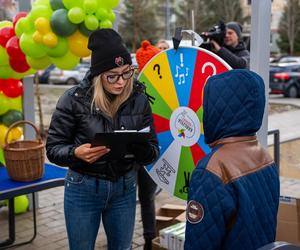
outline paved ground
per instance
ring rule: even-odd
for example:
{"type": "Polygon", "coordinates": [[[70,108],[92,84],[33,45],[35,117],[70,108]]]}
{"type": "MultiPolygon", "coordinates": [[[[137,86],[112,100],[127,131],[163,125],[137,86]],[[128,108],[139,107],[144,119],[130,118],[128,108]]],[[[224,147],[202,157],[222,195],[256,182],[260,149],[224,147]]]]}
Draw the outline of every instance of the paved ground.
{"type": "MultiPolygon", "coordinates": [[[[38,234],[33,243],[18,247],[15,249],[24,250],[63,250],[68,249],[67,237],[65,227],[63,209],[63,187],[59,187],[43,191],[39,193],[39,206],[37,220],[38,230],[38,234]]],[[[33,213],[29,212],[24,214],[16,216],[16,222],[17,242],[21,242],[29,239],[33,233],[32,214],[33,213]]],[[[140,214],[140,207],[138,203],[137,208],[134,236],[132,244],[133,249],[143,249],[143,233],[140,214]]],[[[157,197],[156,204],[157,208],[161,207],[164,204],[170,203],[171,204],[185,204],[184,201],[176,199],[165,192],[161,192],[157,197]]],[[[0,215],[0,241],[6,239],[8,230],[6,221],[7,215],[7,208],[2,208],[0,215]]],[[[103,227],[101,226],[98,236],[96,245],[96,249],[106,249],[106,240],[104,234],[103,227]]]]}
{"type": "Polygon", "coordinates": [[[298,108],[294,109],[288,112],[278,113],[271,115],[268,118],[268,128],[269,130],[278,129],[280,130],[280,141],[283,142],[300,138],[300,98],[285,98],[280,95],[272,95],[269,99],[269,103],[291,105],[298,108]]]}
{"type": "MultiPolygon", "coordinates": [[[[39,205],[37,222],[38,224],[38,234],[33,243],[16,248],[20,250],[43,250],[68,249],[67,239],[64,222],[63,207],[63,188],[59,187],[41,192],[39,194],[39,205]]],[[[269,116],[269,129],[280,129],[281,135],[281,141],[292,140],[290,139],[300,138],[300,109],[269,116]]],[[[32,234],[32,216],[30,212],[16,216],[16,229],[18,241],[23,241],[29,239],[32,234]]],[[[143,249],[142,226],[140,216],[140,208],[138,204],[137,209],[135,229],[133,243],[132,242],[133,249],[143,249]]],[[[165,192],[161,192],[157,197],[157,208],[166,203],[177,204],[184,204],[184,202],[173,197],[165,192]]],[[[5,239],[7,235],[7,225],[6,221],[7,213],[7,208],[0,208],[0,241],[5,239]]],[[[282,104],[281,103],[294,105],[300,107],[300,99],[288,99],[276,96],[270,98],[270,102],[282,104]]],[[[106,242],[103,230],[103,227],[101,227],[96,245],[96,249],[105,249],[106,242]]],[[[286,193],[286,190],[282,190],[282,193],[286,193]]],[[[295,192],[300,189],[298,187],[295,192]]],[[[284,180],[286,184],[287,179],[284,180]]]]}

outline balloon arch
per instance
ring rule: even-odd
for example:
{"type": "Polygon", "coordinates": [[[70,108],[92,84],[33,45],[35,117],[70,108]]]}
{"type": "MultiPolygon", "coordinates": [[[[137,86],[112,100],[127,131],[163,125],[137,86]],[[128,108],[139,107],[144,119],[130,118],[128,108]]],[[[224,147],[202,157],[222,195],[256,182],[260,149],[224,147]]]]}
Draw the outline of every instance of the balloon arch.
{"type": "MultiPolygon", "coordinates": [[[[2,147],[4,143],[4,137],[10,125],[14,122],[22,119],[22,103],[23,85],[21,79],[53,64],[62,69],[72,69],[78,64],[81,58],[90,56],[91,51],[87,48],[88,38],[89,34],[94,30],[101,28],[112,28],[115,17],[113,10],[119,3],[119,0],[36,0],[33,4],[30,13],[20,12],[15,15],[12,21],[0,21],[0,162],[4,163],[2,147]]],[[[17,127],[10,132],[9,141],[19,139],[23,134],[22,129],[17,127]]]]}

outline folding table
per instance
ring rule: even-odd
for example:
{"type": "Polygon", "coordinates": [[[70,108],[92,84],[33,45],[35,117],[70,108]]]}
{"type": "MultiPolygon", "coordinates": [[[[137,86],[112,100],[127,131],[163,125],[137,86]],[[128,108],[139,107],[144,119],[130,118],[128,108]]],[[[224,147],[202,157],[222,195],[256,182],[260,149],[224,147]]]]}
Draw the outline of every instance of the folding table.
{"type": "Polygon", "coordinates": [[[51,164],[45,163],[44,168],[44,174],[42,178],[38,180],[30,182],[20,182],[10,179],[7,173],[7,169],[0,163],[0,200],[8,199],[8,223],[9,237],[7,240],[0,242],[0,249],[6,249],[12,247],[23,245],[31,242],[35,239],[37,231],[36,219],[36,215],[35,192],[64,185],[64,179],[67,173],[67,169],[51,164]],[[15,240],[15,224],[14,201],[14,197],[32,193],[33,216],[33,220],[34,228],[33,237],[28,241],[14,244],[15,240]]]}

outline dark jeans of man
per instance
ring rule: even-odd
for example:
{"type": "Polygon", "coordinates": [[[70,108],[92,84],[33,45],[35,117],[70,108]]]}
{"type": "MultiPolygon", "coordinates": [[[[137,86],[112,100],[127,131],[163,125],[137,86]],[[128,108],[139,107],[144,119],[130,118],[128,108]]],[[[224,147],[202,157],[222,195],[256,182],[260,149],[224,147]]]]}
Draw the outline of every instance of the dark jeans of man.
{"type": "Polygon", "coordinates": [[[152,239],[156,237],[156,231],[155,208],[155,193],[157,185],[152,179],[143,166],[138,171],[138,176],[137,174],[138,182],[138,195],[141,207],[141,214],[144,232],[145,245],[145,249],[151,249],[151,243],[152,239]]]}

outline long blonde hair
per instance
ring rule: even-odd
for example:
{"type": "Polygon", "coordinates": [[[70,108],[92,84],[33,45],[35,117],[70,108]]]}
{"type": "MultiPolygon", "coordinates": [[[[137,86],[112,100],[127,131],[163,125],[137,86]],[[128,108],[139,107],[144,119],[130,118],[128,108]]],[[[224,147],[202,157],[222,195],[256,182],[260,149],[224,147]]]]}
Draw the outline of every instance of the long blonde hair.
{"type": "Polygon", "coordinates": [[[120,95],[116,95],[113,99],[108,95],[103,86],[102,81],[102,74],[93,79],[93,87],[94,91],[93,98],[91,104],[91,108],[92,110],[94,106],[97,109],[99,109],[104,113],[110,117],[113,118],[121,105],[124,102],[128,99],[132,92],[133,88],[133,76],[131,79],[127,80],[129,82],[127,82],[123,91],[120,95]]]}

